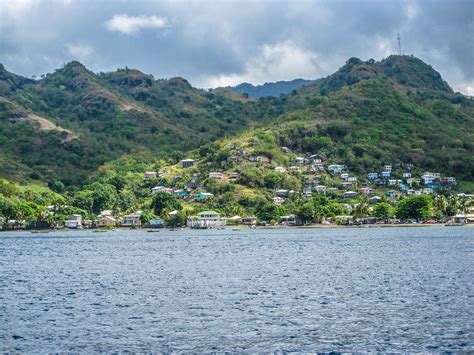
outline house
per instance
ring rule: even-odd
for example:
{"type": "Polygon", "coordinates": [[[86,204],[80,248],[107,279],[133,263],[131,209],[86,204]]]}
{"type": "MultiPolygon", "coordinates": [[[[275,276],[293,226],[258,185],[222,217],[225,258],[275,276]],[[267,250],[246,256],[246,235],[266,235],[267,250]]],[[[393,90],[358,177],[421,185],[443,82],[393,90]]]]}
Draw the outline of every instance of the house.
{"type": "Polygon", "coordinates": [[[323,185],[319,185],[315,187],[315,190],[319,193],[323,193],[325,192],[327,187],[323,185]]]}
{"type": "Polygon", "coordinates": [[[432,174],[426,173],[425,174],[421,176],[421,180],[424,185],[426,185],[434,182],[435,181],[435,177],[432,174]]]}
{"type": "Polygon", "coordinates": [[[357,192],[353,191],[348,191],[344,192],[342,196],[343,196],[344,199],[348,199],[353,198],[357,196],[357,192]]]}
{"type": "Polygon", "coordinates": [[[316,162],[311,165],[311,170],[314,171],[320,171],[324,170],[324,167],[322,163],[316,163],[316,162]]]}
{"type": "Polygon", "coordinates": [[[194,196],[194,200],[198,202],[200,202],[205,201],[205,200],[214,196],[212,193],[204,192],[200,192],[194,196]]]}
{"type": "Polygon", "coordinates": [[[157,173],[155,172],[145,172],[144,174],[144,178],[148,179],[152,178],[156,178],[157,177],[157,173]]]}
{"type": "Polygon", "coordinates": [[[99,227],[115,226],[117,222],[117,220],[113,217],[110,215],[106,215],[100,214],[102,215],[99,215],[97,220],[96,222],[96,226],[99,227]]]}
{"type": "Polygon", "coordinates": [[[68,216],[68,221],[67,219],[64,223],[66,228],[77,229],[79,229],[83,227],[82,222],[82,216],[79,214],[72,214],[68,216]]]}
{"type": "Polygon", "coordinates": [[[256,225],[257,219],[255,216],[250,216],[246,217],[242,217],[241,223],[245,225],[253,226],[256,225]]]}
{"type": "Polygon", "coordinates": [[[442,180],[442,184],[445,185],[451,186],[456,184],[456,179],[453,177],[444,177],[442,180]]]}
{"type": "Polygon", "coordinates": [[[380,172],[382,173],[380,174],[382,178],[389,178],[391,175],[391,171],[382,171],[384,172],[380,172]]]}
{"type": "Polygon", "coordinates": [[[411,163],[407,163],[406,165],[405,163],[405,168],[408,170],[412,170],[414,167],[415,166],[411,163]]]}
{"type": "Polygon", "coordinates": [[[362,194],[373,194],[374,192],[374,190],[370,188],[366,188],[368,187],[364,188],[363,188],[358,191],[362,194]]]}
{"type": "Polygon", "coordinates": [[[123,216],[122,225],[123,226],[130,227],[141,226],[141,219],[142,211],[136,211],[136,212],[123,216]]]}
{"type": "Polygon", "coordinates": [[[301,167],[297,166],[290,166],[289,168],[288,166],[288,171],[293,172],[297,172],[301,171],[301,167]]]}
{"type": "Polygon", "coordinates": [[[235,224],[240,224],[242,221],[242,217],[237,215],[234,216],[229,218],[228,217],[228,221],[231,221],[235,224]]]}
{"type": "Polygon", "coordinates": [[[286,171],[286,169],[284,167],[278,166],[274,168],[275,172],[281,173],[285,173],[286,171]]]}
{"type": "Polygon", "coordinates": [[[347,169],[348,168],[344,165],[332,164],[334,165],[329,165],[327,169],[328,169],[329,173],[333,174],[334,175],[338,175],[346,171],[347,169]]]}
{"type": "Polygon", "coordinates": [[[398,196],[398,192],[394,190],[390,190],[388,191],[384,194],[390,198],[392,198],[398,196]]]}
{"type": "Polygon", "coordinates": [[[412,177],[412,174],[409,172],[404,172],[403,174],[403,178],[406,179],[408,179],[412,177]]]}
{"type": "Polygon", "coordinates": [[[287,147],[281,147],[281,150],[286,154],[287,154],[291,153],[291,149],[290,149],[287,147]]]}
{"type": "Polygon", "coordinates": [[[384,168],[385,171],[392,172],[392,165],[385,165],[384,168]]]}
{"type": "Polygon", "coordinates": [[[425,194],[433,194],[434,192],[434,190],[432,188],[426,187],[422,189],[422,193],[425,194]]]}
{"type": "Polygon", "coordinates": [[[283,204],[284,202],[284,198],[280,197],[276,196],[278,197],[273,197],[273,199],[272,199],[274,204],[279,205],[283,204]]]}
{"type": "Polygon", "coordinates": [[[173,193],[176,197],[183,199],[189,196],[189,192],[186,190],[180,189],[176,189],[178,190],[174,190],[173,193]]]}
{"type": "Polygon", "coordinates": [[[311,198],[312,196],[312,187],[310,186],[308,186],[303,189],[303,193],[306,198],[311,198]]]}
{"type": "Polygon", "coordinates": [[[204,211],[197,214],[197,216],[193,217],[187,221],[187,225],[191,228],[200,229],[210,229],[215,228],[219,229],[223,228],[226,224],[226,219],[221,218],[220,214],[214,211],[204,211]]]}
{"type": "Polygon", "coordinates": [[[240,178],[240,174],[238,172],[234,172],[229,175],[229,179],[238,179],[240,178]]]}
{"type": "Polygon", "coordinates": [[[341,173],[340,176],[341,179],[346,180],[348,179],[349,175],[348,173],[341,173]]]}
{"type": "Polygon", "coordinates": [[[209,174],[209,178],[222,179],[224,177],[223,173],[219,172],[212,172],[210,173],[209,174]]]}
{"type": "Polygon", "coordinates": [[[180,161],[180,164],[182,168],[187,168],[193,166],[195,164],[195,160],[191,159],[185,159],[180,161]]]}
{"type": "Polygon", "coordinates": [[[83,228],[87,228],[88,229],[92,228],[94,223],[93,222],[93,221],[89,219],[86,219],[82,221],[82,224],[83,228]]]}
{"type": "Polygon", "coordinates": [[[164,224],[164,220],[158,217],[156,217],[152,219],[145,225],[145,227],[150,228],[163,228],[165,223],[164,224]]]}
{"type": "Polygon", "coordinates": [[[382,198],[378,196],[374,196],[370,198],[369,199],[369,203],[371,204],[375,204],[381,202],[382,198]]]}
{"type": "Polygon", "coordinates": [[[303,157],[296,157],[294,160],[294,161],[296,164],[300,164],[301,165],[306,163],[307,161],[307,159],[303,157]]]}
{"type": "Polygon", "coordinates": [[[374,180],[378,178],[378,174],[376,173],[369,173],[368,172],[367,177],[370,180],[374,180]]]}
{"type": "Polygon", "coordinates": [[[284,225],[296,225],[297,223],[296,216],[293,214],[289,214],[291,215],[283,216],[280,219],[280,223],[284,225]]]}
{"type": "Polygon", "coordinates": [[[275,191],[275,195],[281,197],[287,197],[289,193],[289,191],[284,189],[279,189],[275,191]]]}
{"type": "Polygon", "coordinates": [[[156,186],[151,189],[153,195],[154,194],[161,192],[169,193],[173,193],[173,190],[174,189],[163,186],[156,186]]]}
{"type": "Polygon", "coordinates": [[[397,180],[395,179],[389,179],[387,185],[390,186],[395,186],[397,184],[397,180]]]}
{"type": "Polygon", "coordinates": [[[310,155],[309,158],[310,159],[315,163],[322,163],[324,159],[323,158],[320,154],[312,154],[314,155],[310,155]]]}

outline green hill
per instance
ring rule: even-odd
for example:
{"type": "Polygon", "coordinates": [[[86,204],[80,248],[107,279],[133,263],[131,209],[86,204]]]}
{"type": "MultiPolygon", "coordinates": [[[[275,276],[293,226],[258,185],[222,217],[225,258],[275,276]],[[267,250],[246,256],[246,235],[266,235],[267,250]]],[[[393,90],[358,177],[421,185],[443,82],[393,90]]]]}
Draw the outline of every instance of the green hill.
{"type": "Polygon", "coordinates": [[[177,154],[222,137],[240,132],[252,122],[264,119],[277,112],[265,113],[266,106],[256,102],[245,104],[239,100],[234,100],[222,95],[192,88],[185,79],[156,80],[151,76],[132,69],[121,69],[115,72],[94,74],[78,62],[72,62],[36,81],[17,76],[0,67],[0,148],[3,164],[0,175],[14,179],[62,180],[67,184],[77,183],[104,163],[128,154],[147,157],[177,154]]]}
{"type": "Polygon", "coordinates": [[[165,159],[178,160],[185,152],[216,142],[209,154],[215,154],[221,138],[238,140],[242,131],[247,138],[262,130],[272,137],[273,147],[265,146],[269,151],[261,153],[270,157],[282,147],[287,147],[298,153],[319,153],[332,162],[346,164],[354,173],[362,175],[386,164],[412,164],[421,169],[438,171],[466,180],[474,180],[473,146],[474,100],[454,92],[432,67],[412,56],[391,56],[379,62],[352,58],[335,73],[280,97],[262,97],[257,100],[246,100],[218,90],[209,92],[192,88],[184,78],[158,79],[137,70],[125,68],[109,73],[93,73],[77,62],[72,62],[36,81],[12,74],[0,66],[0,175],[13,180],[38,180],[48,182],[60,180],[67,185],[79,183],[105,163],[127,156],[150,162],[165,159]]]}

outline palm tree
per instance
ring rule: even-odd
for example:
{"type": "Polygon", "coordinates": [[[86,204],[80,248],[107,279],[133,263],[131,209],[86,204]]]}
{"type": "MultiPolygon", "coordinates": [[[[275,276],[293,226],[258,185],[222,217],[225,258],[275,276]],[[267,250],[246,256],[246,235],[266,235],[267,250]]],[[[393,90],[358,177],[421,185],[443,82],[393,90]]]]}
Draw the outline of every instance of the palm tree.
{"type": "Polygon", "coordinates": [[[437,213],[444,218],[446,217],[447,213],[448,202],[445,196],[443,195],[438,195],[434,198],[433,203],[434,207],[437,213]]]}

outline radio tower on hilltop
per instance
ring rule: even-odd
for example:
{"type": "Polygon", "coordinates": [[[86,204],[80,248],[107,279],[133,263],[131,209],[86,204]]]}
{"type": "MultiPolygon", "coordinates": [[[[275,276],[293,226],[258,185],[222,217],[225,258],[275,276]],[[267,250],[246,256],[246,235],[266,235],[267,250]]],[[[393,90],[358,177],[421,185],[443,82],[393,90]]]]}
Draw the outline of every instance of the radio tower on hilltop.
{"type": "Polygon", "coordinates": [[[401,40],[399,32],[397,36],[398,48],[398,55],[400,56],[402,55],[401,46],[401,40]]]}

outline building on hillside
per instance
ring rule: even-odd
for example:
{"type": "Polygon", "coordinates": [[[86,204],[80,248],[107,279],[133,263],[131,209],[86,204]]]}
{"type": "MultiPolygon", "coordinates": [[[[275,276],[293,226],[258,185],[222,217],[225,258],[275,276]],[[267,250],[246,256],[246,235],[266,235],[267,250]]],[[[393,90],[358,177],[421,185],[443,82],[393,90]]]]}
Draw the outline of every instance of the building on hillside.
{"type": "Polygon", "coordinates": [[[290,149],[287,147],[281,147],[281,150],[286,154],[287,154],[291,153],[291,149],[290,149]]]}
{"type": "Polygon", "coordinates": [[[204,211],[197,214],[198,215],[187,220],[187,227],[198,229],[220,229],[224,228],[226,224],[226,218],[221,218],[220,214],[214,211],[204,211]]]}
{"type": "Polygon", "coordinates": [[[348,179],[349,175],[348,173],[341,173],[340,176],[341,179],[346,180],[348,179]]]}
{"type": "Polygon", "coordinates": [[[381,172],[380,176],[383,178],[389,178],[391,175],[391,171],[384,171],[382,172],[381,172]]]}
{"type": "Polygon", "coordinates": [[[364,188],[362,188],[358,191],[362,194],[367,194],[365,195],[372,194],[374,193],[374,190],[370,188],[366,187],[364,188]]]}
{"type": "Polygon", "coordinates": [[[325,185],[317,185],[315,188],[316,192],[320,194],[325,193],[327,188],[325,185]]]}
{"type": "Polygon", "coordinates": [[[369,173],[368,172],[367,177],[369,180],[374,180],[378,178],[378,173],[369,173]]]}
{"type": "Polygon", "coordinates": [[[200,202],[204,201],[214,196],[212,193],[204,192],[199,192],[198,194],[194,195],[194,199],[195,201],[200,202]]]}
{"type": "Polygon", "coordinates": [[[156,178],[157,177],[157,173],[155,172],[145,172],[144,174],[144,178],[148,179],[152,178],[156,178]]]}
{"type": "Polygon", "coordinates": [[[412,174],[409,172],[404,172],[403,175],[403,179],[408,179],[412,177],[412,174]]]}
{"type": "Polygon", "coordinates": [[[300,164],[301,165],[306,163],[307,161],[308,160],[304,157],[298,156],[300,157],[296,157],[295,156],[294,161],[296,164],[300,164]]]}
{"type": "Polygon", "coordinates": [[[288,171],[291,172],[298,172],[302,170],[300,166],[290,166],[289,168],[288,166],[288,171]]]}
{"type": "Polygon", "coordinates": [[[284,198],[276,196],[277,197],[273,197],[273,200],[272,198],[274,204],[278,205],[282,205],[284,202],[284,198]]]}
{"type": "Polygon", "coordinates": [[[333,175],[339,175],[347,171],[347,167],[344,165],[336,164],[332,164],[327,167],[329,173],[333,175]]]}
{"type": "Polygon", "coordinates": [[[178,190],[174,190],[173,193],[175,196],[181,199],[187,198],[189,195],[189,191],[182,189],[176,189],[178,190]]]}
{"type": "Polygon", "coordinates": [[[66,228],[75,229],[80,229],[83,227],[82,220],[82,216],[79,214],[71,214],[68,216],[68,220],[65,221],[64,224],[66,228]]]}
{"type": "Polygon", "coordinates": [[[275,172],[281,173],[285,173],[286,171],[286,169],[284,167],[278,166],[274,168],[275,172]]]}
{"type": "Polygon", "coordinates": [[[289,190],[283,189],[279,189],[275,191],[275,195],[281,197],[288,197],[289,194],[289,190]]]}
{"type": "Polygon", "coordinates": [[[224,176],[223,173],[219,172],[213,172],[209,173],[209,178],[219,179],[223,179],[224,176]]]}
{"type": "Polygon", "coordinates": [[[240,178],[240,174],[237,172],[233,172],[229,175],[229,179],[238,179],[240,178]]]}
{"type": "Polygon", "coordinates": [[[369,199],[369,203],[371,204],[375,204],[381,202],[382,198],[378,196],[374,196],[370,198],[369,199]]]}
{"type": "Polygon", "coordinates": [[[344,199],[348,199],[353,198],[357,196],[357,192],[353,191],[347,191],[345,192],[344,192],[342,196],[344,199]]]}
{"type": "Polygon", "coordinates": [[[141,220],[142,211],[136,211],[136,212],[123,216],[122,225],[122,226],[129,227],[135,227],[140,226],[142,225],[141,220]]]}
{"type": "Polygon", "coordinates": [[[385,171],[392,172],[392,165],[385,165],[384,168],[385,171]]]}
{"type": "Polygon", "coordinates": [[[184,159],[180,161],[180,164],[182,168],[186,168],[191,167],[195,164],[195,160],[191,159],[184,159]]]}

